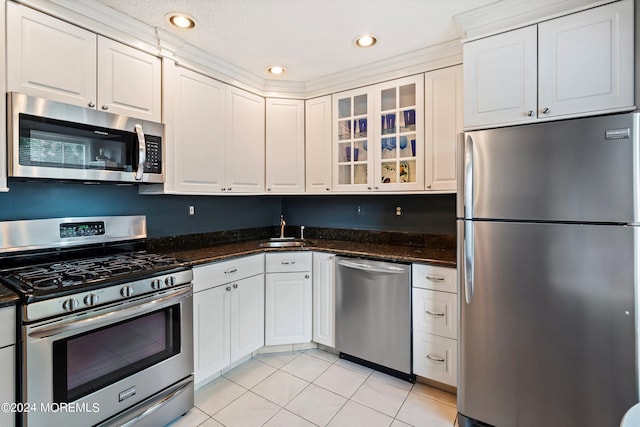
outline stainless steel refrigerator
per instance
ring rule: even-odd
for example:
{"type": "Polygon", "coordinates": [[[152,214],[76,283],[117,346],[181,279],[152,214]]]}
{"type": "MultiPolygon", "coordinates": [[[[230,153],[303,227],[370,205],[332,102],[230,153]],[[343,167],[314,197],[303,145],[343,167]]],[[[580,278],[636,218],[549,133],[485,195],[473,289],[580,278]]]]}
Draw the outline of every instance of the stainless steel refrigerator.
{"type": "Polygon", "coordinates": [[[627,409],[638,401],[637,290],[640,267],[640,122],[639,114],[619,114],[464,133],[460,148],[458,202],[458,255],[460,300],[458,403],[459,420],[462,427],[491,425],[497,427],[617,427],[627,409]]]}

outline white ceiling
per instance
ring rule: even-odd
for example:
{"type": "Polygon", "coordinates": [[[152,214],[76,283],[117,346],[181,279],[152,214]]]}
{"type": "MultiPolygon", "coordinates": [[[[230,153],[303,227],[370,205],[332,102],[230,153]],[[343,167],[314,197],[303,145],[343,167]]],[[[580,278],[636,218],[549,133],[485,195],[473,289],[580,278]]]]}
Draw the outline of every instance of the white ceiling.
{"type": "Polygon", "coordinates": [[[266,74],[265,67],[276,64],[286,67],[286,74],[276,79],[291,82],[306,82],[325,76],[349,70],[459,38],[459,32],[453,19],[455,15],[505,0],[193,0],[97,0],[104,4],[151,26],[173,33],[192,45],[234,65],[261,79],[275,79],[266,74]],[[174,11],[186,12],[196,19],[196,28],[189,31],[173,29],[166,23],[165,14],[174,11]],[[358,49],[353,44],[354,37],[363,33],[374,33],[379,39],[378,45],[368,49],[358,49]]]}

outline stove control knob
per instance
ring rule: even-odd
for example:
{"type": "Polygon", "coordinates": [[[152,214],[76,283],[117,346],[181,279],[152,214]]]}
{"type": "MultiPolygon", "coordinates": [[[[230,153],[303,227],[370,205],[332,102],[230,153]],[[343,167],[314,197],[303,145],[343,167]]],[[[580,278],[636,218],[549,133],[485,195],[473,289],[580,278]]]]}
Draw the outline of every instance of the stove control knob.
{"type": "Polygon", "coordinates": [[[83,299],[85,306],[95,306],[99,301],[99,297],[96,295],[92,293],[84,297],[84,301],[83,299]]]}
{"type": "Polygon", "coordinates": [[[133,295],[133,289],[129,286],[123,286],[120,291],[121,296],[127,298],[125,297],[129,297],[133,295]]]}
{"type": "Polygon", "coordinates": [[[175,278],[174,276],[170,276],[165,279],[165,283],[167,287],[171,287],[175,285],[175,278]]]}
{"type": "Polygon", "coordinates": [[[161,289],[162,285],[162,281],[159,279],[155,279],[151,281],[151,288],[155,290],[161,289]]]}
{"type": "Polygon", "coordinates": [[[65,311],[69,312],[73,311],[78,308],[79,304],[78,300],[74,298],[69,298],[63,302],[62,306],[65,311]]]}

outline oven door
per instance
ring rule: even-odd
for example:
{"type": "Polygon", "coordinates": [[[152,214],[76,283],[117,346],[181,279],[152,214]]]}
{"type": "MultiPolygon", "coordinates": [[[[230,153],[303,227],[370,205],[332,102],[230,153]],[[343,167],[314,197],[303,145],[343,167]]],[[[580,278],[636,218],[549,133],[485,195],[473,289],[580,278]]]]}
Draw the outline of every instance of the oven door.
{"type": "Polygon", "coordinates": [[[29,403],[23,418],[26,426],[32,427],[57,425],[72,426],[87,426],[99,423],[126,411],[141,412],[136,406],[142,402],[153,402],[153,398],[174,388],[174,395],[184,388],[191,392],[190,404],[171,416],[176,417],[187,411],[193,404],[192,385],[189,380],[184,387],[175,387],[193,374],[192,291],[190,284],[127,302],[60,319],[24,326],[24,347],[26,364],[23,375],[23,403],[29,403]]]}

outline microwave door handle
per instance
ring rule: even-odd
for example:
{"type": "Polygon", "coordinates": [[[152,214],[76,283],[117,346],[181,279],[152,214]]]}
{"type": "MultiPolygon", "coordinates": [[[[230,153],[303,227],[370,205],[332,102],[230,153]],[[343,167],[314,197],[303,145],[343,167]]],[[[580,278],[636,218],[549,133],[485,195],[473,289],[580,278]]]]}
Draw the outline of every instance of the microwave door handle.
{"type": "Polygon", "coordinates": [[[137,169],[134,175],[136,181],[142,180],[144,172],[144,165],[146,161],[146,147],[145,136],[141,124],[135,124],[134,128],[137,135],[138,143],[138,147],[139,159],[137,169]]]}

